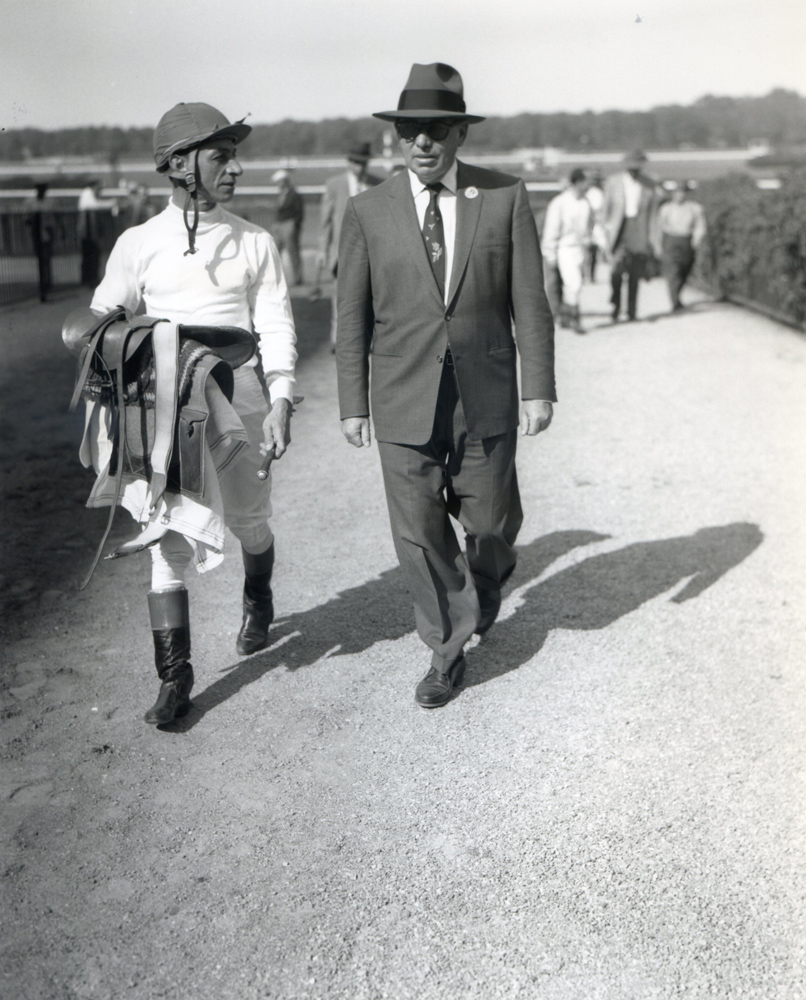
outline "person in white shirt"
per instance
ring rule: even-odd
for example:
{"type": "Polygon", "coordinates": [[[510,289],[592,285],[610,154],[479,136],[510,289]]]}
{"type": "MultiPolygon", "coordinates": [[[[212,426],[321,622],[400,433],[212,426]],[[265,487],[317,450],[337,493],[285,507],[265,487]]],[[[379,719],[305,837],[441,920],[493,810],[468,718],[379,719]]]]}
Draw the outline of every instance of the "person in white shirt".
{"type": "Polygon", "coordinates": [[[584,171],[578,168],[572,171],[569,178],[569,186],[549,203],[544,222],[541,246],[544,261],[547,268],[556,266],[559,271],[562,287],[562,300],[559,317],[560,325],[581,334],[585,332],[580,319],[580,296],[583,283],[586,256],[593,237],[594,216],[592,207],[586,197],[587,180],[584,171]]]}
{"type": "Polygon", "coordinates": [[[676,184],[670,201],[665,202],[659,209],[658,224],[661,236],[661,260],[663,274],[668,286],[673,313],[683,308],[679,297],[694,265],[697,251],[708,232],[703,206],[688,197],[691,186],[689,182],[683,181],[676,184]]]}
{"type": "MultiPolygon", "coordinates": [[[[252,129],[241,122],[230,124],[223,114],[205,103],[178,104],[162,117],[154,134],[154,153],[158,171],[167,174],[173,186],[172,199],[161,214],[122,233],[111,254],[104,278],[96,290],[90,308],[97,317],[122,305],[131,316],[143,305],[148,315],[173,324],[243,328],[257,340],[258,355],[234,371],[232,405],[247,443],[225,467],[215,470],[208,446],[205,451],[205,475],[210,481],[204,502],[167,489],[155,507],[148,481],[124,475],[121,502],[142,526],[139,547],[149,545],[152,558],[151,590],[148,596],[157,670],[162,683],[157,703],[146,713],[145,722],[161,726],[188,712],[193,675],[190,663],[190,633],[185,571],[191,564],[203,573],[222,561],[225,524],[241,542],[245,575],[242,626],[235,645],[240,656],[265,648],[273,615],[271,583],[274,555],[269,482],[258,477],[265,454],[281,457],[290,443],[289,424],[293,398],[296,336],[287,286],[277,248],[267,231],[225,210],[221,204],[231,201],[241,169],[235,147],[252,129]]],[[[109,505],[109,491],[102,486],[110,464],[109,418],[102,405],[90,402],[83,456],[91,459],[100,477],[88,505],[109,505]]]]}
{"type": "Polygon", "coordinates": [[[592,175],[585,195],[593,210],[594,222],[592,240],[589,246],[586,264],[586,278],[590,283],[595,283],[596,277],[596,267],[599,251],[606,246],[604,230],[601,224],[601,215],[604,202],[603,181],[601,173],[597,170],[592,175]]]}
{"type": "Polygon", "coordinates": [[[78,216],[78,233],[81,243],[81,284],[93,288],[98,282],[104,237],[109,228],[103,224],[103,214],[107,212],[114,218],[118,216],[119,206],[115,198],[105,198],[101,196],[102,187],[101,180],[93,179],[80,191],[77,204],[78,216]]]}

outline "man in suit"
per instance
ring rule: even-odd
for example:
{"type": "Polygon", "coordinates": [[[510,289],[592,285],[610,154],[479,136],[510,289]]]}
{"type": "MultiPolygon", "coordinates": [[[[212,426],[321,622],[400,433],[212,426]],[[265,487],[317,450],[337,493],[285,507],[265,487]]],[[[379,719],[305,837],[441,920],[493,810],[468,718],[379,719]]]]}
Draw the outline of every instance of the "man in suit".
{"type": "MultiPolygon", "coordinates": [[[[337,276],[338,266],[338,249],[343,217],[349,198],[380,183],[382,179],[369,173],[368,166],[371,156],[370,142],[363,142],[352,146],[347,155],[348,169],[328,179],[325,185],[321,209],[322,234],[320,259],[322,268],[333,277],[337,276]]],[[[331,346],[335,348],[337,325],[337,300],[334,292],[332,299],[331,326],[331,346]]]]}
{"type": "Polygon", "coordinates": [[[372,360],[372,415],[379,447],[395,548],[413,601],[418,632],[432,652],[431,668],[417,687],[414,700],[426,709],[444,705],[463,680],[465,642],[492,627],[501,605],[501,587],[516,565],[514,545],[523,518],[514,463],[517,431],[534,436],[550,424],[554,397],[553,322],[544,289],[539,242],[524,183],[518,178],[470,166],[455,159],[470,124],[484,119],[466,113],[461,76],[450,65],[414,65],[396,110],[374,115],[395,124],[406,171],[350,200],[345,213],[339,250],[337,367],[343,433],[355,447],[370,446],[370,355],[372,360]],[[464,553],[448,518],[452,514],[463,526],[467,539],[464,553]],[[522,383],[519,405],[516,363],[520,353],[522,383]],[[513,334],[513,317],[517,323],[517,349],[513,334]]]}
{"type": "Polygon", "coordinates": [[[640,279],[648,276],[648,266],[654,252],[657,201],[654,182],[642,172],[642,166],[648,159],[642,150],[635,150],[624,158],[624,170],[608,178],[605,184],[602,218],[609,253],[611,257],[612,317],[614,321],[618,320],[621,309],[622,286],[624,275],[628,280],[627,312],[629,320],[636,320],[638,287],[640,279]]]}

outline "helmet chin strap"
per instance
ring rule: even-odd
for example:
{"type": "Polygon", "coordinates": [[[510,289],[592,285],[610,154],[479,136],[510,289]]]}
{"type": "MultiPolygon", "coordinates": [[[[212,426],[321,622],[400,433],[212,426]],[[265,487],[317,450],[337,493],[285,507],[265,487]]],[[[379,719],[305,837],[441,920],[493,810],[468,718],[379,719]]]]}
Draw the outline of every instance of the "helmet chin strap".
{"type": "Polygon", "coordinates": [[[183,180],[186,193],[183,211],[183,219],[188,235],[189,246],[184,256],[196,254],[195,238],[199,220],[198,189],[200,182],[198,159],[198,149],[192,149],[188,154],[190,161],[183,180]],[[189,211],[192,204],[193,211],[193,221],[189,224],[189,211]]]}

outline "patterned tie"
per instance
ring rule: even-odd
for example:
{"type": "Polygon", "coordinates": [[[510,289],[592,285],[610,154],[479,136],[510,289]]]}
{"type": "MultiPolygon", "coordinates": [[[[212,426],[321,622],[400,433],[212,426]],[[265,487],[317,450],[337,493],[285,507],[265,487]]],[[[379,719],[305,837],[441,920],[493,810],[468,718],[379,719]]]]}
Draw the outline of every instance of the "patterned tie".
{"type": "Polygon", "coordinates": [[[437,201],[438,195],[443,186],[440,182],[425,186],[430,193],[430,201],[424,217],[423,234],[430,262],[441,294],[444,298],[445,278],[445,259],[444,230],[442,218],[437,201]]]}

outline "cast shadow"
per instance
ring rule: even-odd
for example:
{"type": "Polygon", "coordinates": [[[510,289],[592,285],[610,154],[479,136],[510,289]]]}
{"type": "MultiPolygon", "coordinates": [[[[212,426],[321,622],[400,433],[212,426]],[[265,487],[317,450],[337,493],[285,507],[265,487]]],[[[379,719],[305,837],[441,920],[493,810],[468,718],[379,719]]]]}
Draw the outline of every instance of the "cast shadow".
{"type": "MultiPolygon", "coordinates": [[[[273,625],[270,634],[273,646],[227,668],[224,675],[193,697],[193,708],[188,716],[164,728],[174,732],[185,732],[193,728],[205,715],[277,666],[292,670],[313,665],[329,652],[337,655],[361,653],[380,641],[393,641],[414,631],[414,617],[410,599],[399,568],[394,568],[358,586],[344,591],[323,605],[284,618],[273,625]]],[[[543,536],[521,551],[518,576],[528,579],[538,576],[553,562],[576,547],[605,539],[607,536],[584,530],[570,530],[543,536]]]]}
{"type": "MultiPolygon", "coordinates": [[[[695,598],[750,555],[762,543],[763,535],[757,524],[739,523],[701,529],[689,536],[632,544],[615,551],[592,556],[529,587],[520,581],[537,580],[552,563],[575,548],[604,540],[609,536],[586,530],[557,531],[520,548],[516,582],[520,602],[513,615],[499,621],[479,645],[468,652],[467,687],[484,683],[520,667],[539,653],[551,629],[600,630],[685,581],[683,588],[669,599],[676,604],[695,598]]],[[[287,617],[271,626],[272,647],[228,668],[222,676],[194,697],[190,715],[166,728],[179,733],[190,731],[205,715],[279,665],[291,671],[318,663],[326,654],[339,655],[361,653],[380,641],[393,641],[414,631],[413,611],[399,568],[392,569],[354,588],[347,589],[323,605],[287,617]]]]}
{"type": "MultiPolygon", "coordinates": [[[[521,602],[512,616],[498,622],[481,644],[468,653],[467,687],[484,683],[519,667],[535,657],[552,629],[585,630],[604,629],[620,618],[685,581],[684,587],[669,600],[679,604],[697,597],[750,555],[762,542],[763,534],[757,525],[742,522],[715,527],[703,528],[689,536],[633,544],[615,551],[593,556],[556,574],[520,593],[521,602]]],[[[521,553],[521,564],[528,562],[528,546],[521,553]]]]}

